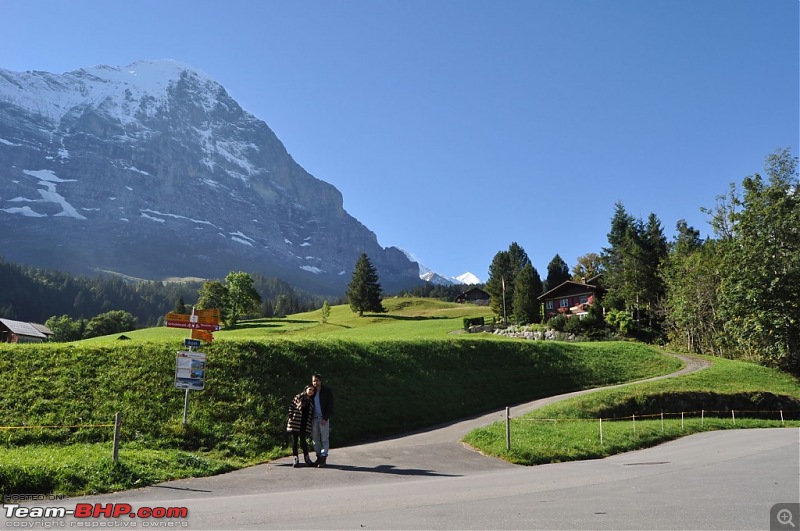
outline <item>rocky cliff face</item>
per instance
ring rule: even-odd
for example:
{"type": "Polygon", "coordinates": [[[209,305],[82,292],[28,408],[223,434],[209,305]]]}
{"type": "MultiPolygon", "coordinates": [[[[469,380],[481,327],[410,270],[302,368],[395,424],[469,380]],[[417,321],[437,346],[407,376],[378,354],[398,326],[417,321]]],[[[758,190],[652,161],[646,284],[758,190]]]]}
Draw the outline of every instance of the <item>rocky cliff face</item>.
{"type": "Polygon", "coordinates": [[[389,291],[419,283],[418,266],[395,248],[381,248],[375,235],[343,209],[343,199],[337,188],[310,175],[289,156],[281,142],[265,123],[242,109],[217,82],[186,66],[170,61],[137,62],[124,68],[96,67],[59,75],[43,72],[16,73],[0,70],[0,254],[9,261],[90,275],[95,270],[108,270],[146,279],[181,277],[221,278],[233,269],[275,276],[315,293],[343,294],[359,254],[366,252],[378,270],[383,288],[389,291]]]}

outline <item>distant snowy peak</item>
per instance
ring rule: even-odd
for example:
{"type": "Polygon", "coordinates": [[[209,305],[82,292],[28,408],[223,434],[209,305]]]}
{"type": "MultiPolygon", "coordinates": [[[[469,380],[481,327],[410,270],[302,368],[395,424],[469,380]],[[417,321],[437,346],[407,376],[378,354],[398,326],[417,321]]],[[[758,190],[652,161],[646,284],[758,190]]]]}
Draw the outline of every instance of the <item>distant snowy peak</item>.
{"type": "Polygon", "coordinates": [[[478,284],[482,283],[479,278],[470,272],[467,272],[455,278],[458,281],[463,284],[471,285],[478,284]]]}
{"type": "Polygon", "coordinates": [[[446,277],[433,271],[428,267],[420,263],[418,259],[410,252],[403,250],[403,252],[409,260],[417,263],[419,267],[419,275],[422,280],[438,285],[448,285],[463,284],[470,285],[483,283],[474,274],[467,272],[456,277],[446,277]]]}
{"type": "Polygon", "coordinates": [[[446,278],[439,274],[432,271],[428,271],[420,274],[420,278],[426,282],[436,285],[444,285],[449,286],[457,283],[450,279],[446,278]]]}
{"type": "Polygon", "coordinates": [[[422,273],[422,265],[421,270],[420,278],[427,282],[438,285],[470,285],[479,284],[482,282],[473,274],[468,272],[456,277],[445,277],[439,274],[429,270],[426,272],[422,273]]]}

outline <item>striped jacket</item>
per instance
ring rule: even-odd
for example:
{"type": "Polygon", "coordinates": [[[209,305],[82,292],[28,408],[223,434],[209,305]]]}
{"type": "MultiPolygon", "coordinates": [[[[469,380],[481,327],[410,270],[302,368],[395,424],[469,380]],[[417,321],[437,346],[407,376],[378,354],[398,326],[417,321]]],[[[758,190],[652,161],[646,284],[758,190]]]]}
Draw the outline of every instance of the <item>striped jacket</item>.
{"type": "Polygon", "coordinates": [[[304,391],[294,397],[290,403],[287,427],[288,432],[305,432],[311,435],[312,429],[312,421],[314,408],[313,399],[308,398],[304,391]]]}

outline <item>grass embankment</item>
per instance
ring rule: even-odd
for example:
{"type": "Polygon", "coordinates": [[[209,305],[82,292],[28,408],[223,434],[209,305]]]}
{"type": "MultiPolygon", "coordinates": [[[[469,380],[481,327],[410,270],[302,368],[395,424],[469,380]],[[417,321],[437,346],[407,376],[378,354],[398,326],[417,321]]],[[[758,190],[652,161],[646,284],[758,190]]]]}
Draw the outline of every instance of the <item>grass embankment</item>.
{"type": "MultiPolygon", "coordinates": [[[[156,328],[125,333],[131,341],[119,341],[116,336],[70,344],[0,345],[0,423],[4,426],[81,426],[56,428],[0,429],[0,493],[43,493],[76,494],[133,488],[169,479],[219,473],[287,454],[285,415],[289,399],[309,381],[311,372],[321,372],[336,393],[336,414],[331,435],[334,447],[399,433],[554,394],[638,379],[677,370],[679,363],[646,346],[629,343],[570,344],[503,339],[485,335],[449,334],[462,328],[461,318],[487,315],[488,309],[421,299],[391,299],[384,302],[388,313],[357,318],[346,306],[333,307],[327,323],[321,323],[319,311],[283,319],[265,319],[243,322],[237,328],[215,332],[215,343],[202,349],[208,356],[206,390],[190,393],[188,426],[182,424],[184,392],[174,388],[175,353],[189,333],[182,329],[156,328]],[[111,423],[117,410],[124,414],[119,464],[111,462],[111,428],[86,426],[111,423]]],[[[661,396],[670,397],[714,390],[724,395],[765,396],[800,397],[797,380],[750,364],[717,361],[715,367],[693,376],[592,395],[538,412],[539,417],[584,418],[625,414],[635,403],[637,411],[653,410],[661,396]]],[[[602,452],[577,451],[574,439],[598,438],[596,433],[573,430],[544,433],[539,422],[514,425],[512,454],[504,451],[504,434],[497,438],[497,426],[472,434],[471,444],[513,461],[531,463],[607,455],[612,436],[608,431],[602,452]]],[[[637,420],[637,438],[614,452],[654,444],[665,437],[644,438],[644,424],[637,420]]]]}
{"type": "Polygon", "coordinates": [[[500,457],[514,463],[529,465],[583,459],[598,458],[651,446],[697,432],[724,429],[770,427],[800,427],[800,384],[796,378],[781,372],[747,363],[714,358],[712,367],[690,375],[595,392],[541,408],[511,421],[511,449],[507,452],[505,423],[498,423],[474,430],[465,437],[465,442],[486,454],[500,457]]]}
{"type": "Polygon", "coordinates": [[[464,335],[450,336],[441,331],[461,328],[461,317],[440,317],[441,308],[424,307],[416,317],[408,306],[394,315],[371,316],[350,326],[337,322],[335,313],[326,325],[294,316],[281,334],[278,322],[271,322],[259,339],[237,339],[236,334],[256,334],[253,323],[214,336],[222,338],[203,348],[208,357],[206,389],[190,393],[188,426],[182,424],[184,392],[174,387],[175,354],[187,332],[175,338],[142,340],[133,332],[131,341],[102,340],[71,344],[17,345],[0,347],[0,416],[3,426],[83,426],[75,427],[0,430],[0,488],[3,493],[81,493],[132,488],[171,478],[214,474],[286,454],[285,417],[289,399],[309,381],[311,372],[321,372],[336,393],[336,413],[332,431],[333,444],[338,446],[429,426],[515,403],[572,390],[637,379],[676,370],[678,363],[644,346],[625,343],[575,344],[514,341],[464,335]],[[111,463],[111,427],[85,427],[111,423],[117,410],[124,416],[119,464],[111,463]],[[428,339],[407,332],[411,323],[428,339]],[[296,332],[297,321],[302,321],[310,331],[296,332]],[[352,339],[342,333],[347,329],[356,332],[352,339]]]}

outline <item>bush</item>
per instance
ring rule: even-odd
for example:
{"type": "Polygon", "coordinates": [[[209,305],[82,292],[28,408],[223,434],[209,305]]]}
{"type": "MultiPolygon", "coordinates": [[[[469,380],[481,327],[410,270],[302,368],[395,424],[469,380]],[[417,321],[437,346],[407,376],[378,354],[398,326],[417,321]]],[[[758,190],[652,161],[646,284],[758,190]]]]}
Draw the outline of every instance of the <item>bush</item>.
{"type": "Polygon", "coordinates": [[[485,322],[483,317],[471,318],[465,317],[463,320],[463,324],[464,330],[468,330],[472,326],[484,326],[485,322]]]}
{"type": "Polygon", "coordinates": [[[619,332],[622,336],[628,336],[634,327],[634,322],[630,314],[624,310],[610,310],[607,312],[606,319],[607,323],[619,332]]]}
{"type": "Polygon", "coordinates": [[[566,330],[568,319],[565,314],[558,314],[549,320],[547,324],[549,327],[559,332],[563,332],[566,330]]]}

